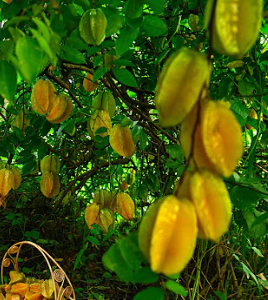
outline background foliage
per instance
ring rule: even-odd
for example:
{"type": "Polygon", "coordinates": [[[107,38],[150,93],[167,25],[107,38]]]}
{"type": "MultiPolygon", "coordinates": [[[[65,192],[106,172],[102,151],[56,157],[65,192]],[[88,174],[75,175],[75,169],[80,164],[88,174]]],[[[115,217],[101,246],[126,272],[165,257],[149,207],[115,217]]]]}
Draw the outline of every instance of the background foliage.
{"type": "MultiPolygon", "coordinates": [[[[179,127],[166,129],[160,127],[154,104],[154,96],[157,79],[165,61],[173,52],[183,46],[208,52],[209,44],[203,25],[206,0],[127,0],[75,0],[57,1],[15,0],[10,4],[0,2],[0,156],[3,161],[17,166],[22,170],[23,178],[20,188],[8,195],[6,208],[1,208],[0,254],[3,254],[12,243],[27,239],[43,245],[59,261],[70,277],[76,289],[78,299],[201,299],[265,299],[267,295],[267,230],[268,218],[267,203],[268,199],[267,184],[268,99],[267,78],[267,43],[268,25],[266,21],[268,5],[264,0],[264,17],[259,39],[251,51],[239,61],[213,53],[213,68],[210,87],[211,99],[228,99],[243,130],[244,154],[239,166],[233,176],[225,180],[233,202],[233,220],[229,231],[218,244],[199,241],[194,257],[179,278],[168,278],[152,273],[138,249],[135,230],[149,205],[162,195],[171,193],[175,182],[184,170],[185,161],[179,141],[179,127]],[[135,155],[128,159],[120,157],[109,147],[109,138],[99,136],[92,139],[87,130],[87,121],[93,112],[91,105],[93,98],[104,89],[110,89],[116,100],[116,113],[112,120],[113,124],[123,123],[130,125],[136,148],[135,155]],[[100,188],[118,192],[123,179],[129,183],[128,192],[136,203],[135,218],[129,223],[117,215],[115,228],[104,234],[97,225],[90,231],[84,223],[84,210],[92,200],[92,194],[100,188]],[[59,92],[63,91],[71,97],[74,107],[71,117],[61,124],[51,124],[31,110],[30,99],[32,85],[40,78],[46,78],[52,81],[59,92]],[[108,20],[105,41],[99,46],[89,46],[81,39],[78,29],[79,22],[83,12],[93,7],[102,9],[108,20]],[[46,154],[55,154],[61,160],[60,180],[62,185],[60,195],[52,199],[47,199],[39,192],[40,174],[38,167],[39,162],[46,154]],[[29,111],[30,125],[22,131],[11,124],[22,107],[29,111]],[[87,71],[91,73],[98,82],[98,87],[92,94],[85,91],[82,84],[87,71]],[[251,108],[257,112],[256,120],[249,116],[251,108]]],[[[23,271],[28,274],[41,274],[43,265],[38,257],[29,256],[29,261],[24,263],[23,271]]]]}

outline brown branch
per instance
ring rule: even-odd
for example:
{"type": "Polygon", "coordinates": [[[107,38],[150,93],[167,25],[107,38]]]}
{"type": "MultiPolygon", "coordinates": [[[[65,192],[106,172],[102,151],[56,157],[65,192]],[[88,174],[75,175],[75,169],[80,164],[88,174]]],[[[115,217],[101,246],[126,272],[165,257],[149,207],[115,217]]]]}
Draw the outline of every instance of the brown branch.
{"type": "MultiPolygon", "coordinates": [[[[68,63],[64,63],[62,64],[63,68],[71,69],[75,69],[85,71],[89,73],[92,73],[92,69],[88,67],[81,65],[77,65],[68,63]]],[[[93,68],[93,65],[92,66],[93,68]]]]}
{"type": "Polygon", "coordinates": [[[261,191],[255,188],[248,185],[237,182],[226,180],[224,180],[225,182],[235,185],[248,189],[249,189],[256,192],[264,195],[268,195],[268,193],[261,191]]]}
{"type": "Polygon", "coordinates": [[[51,152],[58,155],[64,159],[65,160],[69,160],[69,158],[62,154],[61,151],[56,150],[51,146],[47,143],[45,143],[49,150],[51,152]]]}
{"type": "Polygon", "coordinates": [[[265,173],[268,174],[268,170],[267,170],[261,166],[256,163],[253,163],[253,165],[260,169],[265,173]]]}
{"type": "MultiPolygon", "coordinates": [[[[136,101],[132,100],[127,94],[128,93],[121,93],[115,85],[112,78],[109,78],[110,84],[114,87],[113,91],[116,93],[118,98],[119,98],[129,107],[143,118],[143,120],[147,121],[149,123],[163,134],[166,136],[175,143],[177,143],[177,140],[168,133],[162,129],[159,125],[155,124],[150,117],[143,113],[136,105],[137,105],[136,101]],[[133,101],[135,105],[132,105],[133,101]]],[[[149,126],[146,128],[152,132],[152,130],[149,126]]],[[[144,123],[141,123],[141,126],[145,127],[144,123]]],[[[158,141],[162,141],[159,139],[158,137],[158,141]]],[[[153,133],[155,135],[156,135],[154,131],[153,133]]]]}
{"type": "MultiPolygon", "coordinates": [[[[92,74],[93,76],[93,72],[92,69],[89,68],[82,65],[77,65],[66,63],[65,64],[64,62],[63,67],[70,69],[75,69],[85,71],[92,74]]],[[[134,100],[129,97],[129,102],[133,103],[133,104],[145,107],[152,109],[155,109],[155,106],[150,104],[146,103],[136,100],[134,100]]],[[[135,88],[130,88],[135,91],[144,92],[148,94],[154,95],[154,92],[149,91],[145,90],[143,90],[135,88]]],[[[110,84],[107,84],[107,82],[103,77],[101,80],[104,84],[110,88],[110,84]]]]}
{"type": "Polygon", "coordinates": [[[79,101],[75,95],[71,90],[67,84],[59,78],[53,74],[47,69],[45,72],[45,73],[48,77],[56,82],[65,89],[67,89],[69,94],[73,100],[77,103],[80,108],[83,108],[83,106],[80,101],[79,101]]]}
{"type": "MultiPolygon", "coordinates": [[[[101,79],[105,86],[109,88],[113,87],[113,92],[115,93],[116,97],[120,99],[129,107],[138,114],[146,121],[148,122],[163,134],[168,137],[168,139],[174,142],[175,143],[177,143],[177,139],[176,139],[171,135],[167,132],[165,131],[158,125],[153,122],[150,117],[143,113],[141,109],[136,106],[140,106],[149,109],[155,109],[155,107],[156,106],[136,100],[134,100],[125,93],[127,92],[121,93],[115,85],[112,78],[107,73],[107,81],[103,78],[101,79]]],[[[66,63],[63,63],[63,67],[70,69],[75,69],[82,70],[87,72],[92,73],[92,69],[89,69],[89,68],[82,65],[78,65],[66,63]]],[[[141,126],[146,127],[154,135],[155,139],[157,136],[150,127],[145,125],[146,124],[141,123],[141,126]]],[[[158,137],[158,142],[162,141],[158,137]]]]}
{"type": "Polygon", "coordinates": [[[75,190],[82,188],[88,179],[93,176],[101,169],[109,167],[111,165],[123,164],[123,165],[128,163],[128,162],[132,160],[128,158],[125,158],[121,159],[117,159],[110,162],[103,162],[98,165],[90,170],[76,177],[75,178],[75,179],[70,182],[65,190],[54,207],[53,210],[56,211],[57,209],[61,204],[68,191],[72,189],[72,188],[76,183],[77,181],[81,181],[80,182],[75,188],[75,190]]]}

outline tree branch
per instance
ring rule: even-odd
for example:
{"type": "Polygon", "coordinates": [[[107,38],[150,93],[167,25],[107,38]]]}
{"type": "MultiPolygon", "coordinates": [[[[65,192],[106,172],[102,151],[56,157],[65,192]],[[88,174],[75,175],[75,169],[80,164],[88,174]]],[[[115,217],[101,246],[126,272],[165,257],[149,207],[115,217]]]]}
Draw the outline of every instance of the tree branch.
{"type": "Polygon", "coordinates": [[[66,83],[59,78],[57,77],[53,74],[47,69],[46,69],[45,73],[48,77],[56,82],[65,89],[67,89],[69,94],[73,100],[77,103],[80,108],[83,108],[83,105],[81,103],[74,94],[66,83]]]}
{"type": "Polygon", "coordinates": [[[81,181],[80,182],[75,188],[75,190],[82,188],[88,179],[93,176],[101,169],[109,167],[110,165],[127,164],[127,163],[132,160],[129,158],[123,158],[119,159],[118,159],[108,162],[103,162],[98,165],[90,170],[78,176],[68,184],[67,188],[65,190],[54,207],[53,210],[56,211],[57,209],[61,204],[68,191],[70,191],[77,181],[81,181]]]}

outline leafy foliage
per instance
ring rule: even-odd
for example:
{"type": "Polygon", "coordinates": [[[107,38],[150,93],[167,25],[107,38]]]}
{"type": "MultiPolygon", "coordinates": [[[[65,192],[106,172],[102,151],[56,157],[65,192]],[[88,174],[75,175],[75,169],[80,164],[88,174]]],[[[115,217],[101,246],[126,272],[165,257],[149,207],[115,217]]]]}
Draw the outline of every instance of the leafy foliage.
{"type": "MultiPolygon", "coordinates": [[[[264,0],[262,26],[255,46],[239,60],[219,54],[210,47],[210,41],[203,27],[206,1],[155,0],[74,0],[58,1],[14,0],[0,2],[0,157],[3,162],[20,169],[22,173],[22,182],[17,190],[11,189],[5,199],[6,207],[0,209],[1,220],[0,253],[3,254],[12,243],[24,239],[38,243],[59,260],[75,287],[78,299],[156,299],[175,298],[174,294],[193,299],[247,299],[267,296],[267,237],[268,215],[267,168],[268,112],[267,65],[268,33],[267,16],[268,2],[264,0]],[[181,275],[169,277],[152,272],[138,247],[136,231],[142,218],[150,205],[159,197],[171,194],[187,163],[179,139],[181,128],[177,126],[163,129],[159,121],[154,99],[159,76],[165,62],[182,46],[203,52],[211,57],[213,66],[209,87],[210,98],[228,100],[242,130],[244,153],[234,174],[224,180],[229,192],[233,208],[232,222],[229,231],[217,244],[199,240],[193,258],[181,275]],[[98,190],[107,190],[116,195],[125,189],[135,203],[134,219],[125,221],[117,212],[106,234],[96,223],[89,229],[85,222],[84,215],[86,207],[93,203],[93,194],[98,190]],[[67,95],[73,103],[73,110],[68,118],[58,124],[48,122],[45,115],[38,115],[31,106],[31,95],[34,84],[40,79],[50,79],[59,94],[67,95]],[[80,35],[79,24],[84,13],[92,9],[101,9],[107,21],[104,40],[89,46],[80,35]],[[41,193],[40,186],[41,179],[40,162],[45,156],[52,154],[60,160],[59,180],[61,185],[59,195],[48,199],[41,193]],[[131,157],[122,157],[110,146],[108,133],[112,126],[119,125],[130,128],[136,151],[131,157]],[[97,110],[94,103],[99,95],[108,92],[115,100],[115,114],[110,114],[107,103],[97,110]],[[84,90],[83,83],[88,74],[95,85],[93,90],[84,90]],[[109,126],[101,119],[98,128],[92,120],[98,115],[107,115],[109,126]],[[22,116],[22,126],[16,126],[16,116],[22,116]],[[251,109],[258,115],[252,119],[251,109]]],[[[22,271],[30,276],[42,276],[43,263],[38,259],[22,262],[22,271]]],[[[190,83],[193,78],[186,78],[190,83]]]]}

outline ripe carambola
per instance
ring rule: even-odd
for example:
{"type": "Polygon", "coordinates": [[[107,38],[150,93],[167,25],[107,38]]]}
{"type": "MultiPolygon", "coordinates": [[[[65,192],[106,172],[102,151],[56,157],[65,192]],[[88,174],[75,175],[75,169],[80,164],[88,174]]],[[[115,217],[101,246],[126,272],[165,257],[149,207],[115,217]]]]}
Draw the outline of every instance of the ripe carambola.
{"type": "Polygon", "coordinates": [[[215,10],[215,15],[212,17],[212,9],[216,0],[210,0],[207,4],[205,15],[205,26],[208,31],[211,18],[213,18],[213,22],[210,34],[212,34],[212,46],[218,53],[237,58],[241,58],[255,45],[261,25],[263,4],[263,0],[217,0],[215,10]]]}
{"type": "Polygon", "coordinates": [[[177,197],[186,197],[191,200],[195,207],[198,220],[198,230],[199,228],[198,237],[205,239],[209,239],[218,242],[221,237],[228,229],[231,220],[232,212],[231,202],[228,191],[221,177],[218,176],[207,170],[200,170],[202,171],[188,172],[190,171],[185,172],[180,185],[178,189],[175,193],[177,197]]]}
{"type": "Polygon", "coordinates": [[[57,124],[62,122],[66,120],[70,115],[73,109],[73,104],[70,98],[64,94],[60,94],[58,97],[62,98],[65,102],[66,100],[66,105],[65,109],[60,117],[56,119],[54,117],[52,121],[51,117],[50,120],[47,118],[51,123],[53,123],[57,124]]]}
{"type": "Polygon", "coordinates": [[[25,130],[26,127],[30,125],[30,120],[28,118],[26,113],[24,109],[21,109],[12,122],[12,126],[15,126],[21,130],[21,131],[25,130]]]}
{"type": "Polygon", "coordinates": [[[97,8],[98,9],[91,9],[86,11],[81,18],[79,25],[79,30],[80,34],[83,39],[87,44],[91,44],[96,46],[100,45],[105,38],[105,33],[107,25],[107,20],[105,15],[101,9],[97,8]]]}
{"type": "Polygon", "coordinates": [[[122,192],[123,193],[118,193],[116,197],[116,203],[115,205],[117,213],[123,217],[125,219],[129,221],[131,221],[133,217],[135,208],[135,205],[131,197],[126,193],[122,192]]]}
{"type": "Polygon", "coordinates": [[[99,93],[96,97],[95,96],[92,102],[92,108],[102,110],[108,111],[111,118],[113,117],[115,113],[116,105],[115,100],[111,92],[107,91],[99,93]]]}
{"type": "Polygon", "coordinates": [[[93,228],[90,226],[95,223],[99,225],[100,225],[100,221],[99,217],[100,211],[100,206],[98,204],[94,203],[93,203],[86,207],[85,214],[85,220],[88,227],[89,229],[93,228]]]}
{"type": "Polygon", "coordinates": [[[110,117],[108,112],[104,110],[96,110],[92,115],[89,120],[87,125],[89,133],[95,135],[95,132],[99,129],[103,127],[104,127],[108,130],[106,132],[100,133],[99,134],[100,136],[105,137],[105,136],[110,134],[110,132],[112,125],[110,117]]]}
{"type": "MultiPolygon", "coordinates": [[[[21,283],[23,282],[19,283],[16,283],[11,285],[11,289],[10,293],[12,294],[12,298],[10,299],[14,299],[15,294],[20,296],[19,299],[25,299],[25,294],[26,296],[27,291],[29,291],[29,285],[25,283],[21,283]]],[[[0,297],[1,300],[3,300],[6,298],[2,298],[0,297]]]]}
{"type": "Polygon", "coordinates": [[[120,188],[122,191],[126,191],[127,190],[129,186],[126,180],[123,180],[120,186],[120,188]]]}
{"type": "Polygon", "coordinates": [[[15,118],[12,122],[12,126],[14,126],[20,129],[21,130],[23,130],[23,110],[20,110],[18,114],[17,114],[15,118]]]}
{"type": "Polygon", "coordinates": [[[25,282],[26,278],[25,279],[25,274],[23,273],[19,273],[18,271],[12,270],[9,273],[10,280],[9,284],[11,285],[15,283],[21,282],[25,282]]]}
{"type": "Polygon", "coordinates": [[[62,120],[64,120],[69,116],[68,113],[71,113],[72,107],[68,109],[67,108],[67,105],[69,101],[69,99],[66,95],[62,93],[56,97],[54,101],[51,109],[49,113],[46,117],[46,119],[50,122],[54,123],[58,123],[62,120]],[[67,114],[62,118],[66,110],[67,109],[67,114]]]}
{"type": "Polygon", "coordinates": [[[110,191],[106,190],[101,189],[103,190],[97,190],[94,194],[93,202],[99,205],[100,205],[101,208],[110,208],[111,206],[112,199],[114,198],[114,194],[110,191]]]}
{"type": "Polygon", "coordinates": [[[2,198],[6,197],[9,192],[14,186],[14,176],[12,171],[6,168],[4,168],[0,170],[0,203],[2,198]]]}
{"type": "Polygon", "coordinates": [[[42,174],[42,178],[40,184],[42,194],[48,198],[50,198],[54,197],[58,195],[60,191],[60,183],[58,175],[53,172],[46,171],[42,174]]]}
{"type": "Polygon", "coordinates": [[[53,299],[54,287],[53,281],[52,279],[48,279],[44,281],[43,281],[41,285],[41,292],[42,296],[46,299],[53,299]]]}
{"type": "Polygon", "coordinates": [[[48,80],[44,80],[40,79],[35,84],[32,90],[31,97],[31,103],[33,110],[39,114],[46,114],[50,112],[52,108],[52,106],[57,95],[56,92],[55,88],[52,82],[48,80]]]}
{"type": "Polygon", "coordinates": [[[162,273],[166,275],[171,275],[176,274],[182,271],[191,259],[195,248],[197,235],[197,222],[196,213],[193,205],[188,199],[178,199],[175,195],[171,195],[162,198],[150,206],[140,225],[138,236],[140,249],[151,264],[152,270],[157,273],[162,273]]]}
{"type": "Polygon", "coordinates": [[[17,167],[12,166],[10,170],[12,173],[14,177],[14,179],[12,189],[17,190],[21,183],[21,170],[17,167]]]}
{"type": "Polygon", "coordinates": [[[114,151],[115,151],[120,155],[124,156],[125,157],[131,157],[133,154],[135,150],[134,142],[132,136],[131,130],[128,126],[124,127],[123,127],[119,124],[114,126],[111,130],[110,135],[110,144],[114,151]]]}
{"type": "Polygon", "coordinates": [[[42,173],[47,172],[45,171],[56,173],[54,174],[58,174],[60,170],[60,163],[59,158],[53,155],[47,155],[41,160],[40,164],[40,168],[42,173]]]}
{"type": "Polygon", "coordinates": [[[163,127],[175,126],[183,120],[193,107],[199,98],[205,83],[209,80],[210,70],[210,65],[208,62],[205,54],[186,48],[182,48],[169,58],[164,67],[161,73],[157,84],[156,103],[156,108],[158,109],[160,122],[163,127]]]}
{"type": "Polygon", "coordinates": [[[83,81],[83,85],[84,89],[88,92],[92,92],[93,91],[98,87],[98,83],[97,81],[93,82],[93,75],[91,73],[87,73],[86,76],[83,81]]]}
{"type": "Polygon", "coordinates": [[[106,232],[108,232],[109,227],[113,222],[113,214],[111,210],[107,208],[103,208],[105,209],[101,209],[100,214],[100,227],[106,232]]]}
{"type": "MultiPolygon", "coordinates": [[[[228,102],[218,101],[212,101],[206,99],[200,103],[201,107],[198,126],[197,124],[194,140],[193,158],[198,168],[206,168],[226,177],[231,176],[241,157],[243,152],[242,132],[239,124],[235,116],[228,106],[228,102]]],[[[181,144],[187,158],[189,157],[192,141],[192,134],[197,116],[198,108],[196,105],[182,123],[181,130],[181,144]]]]}

